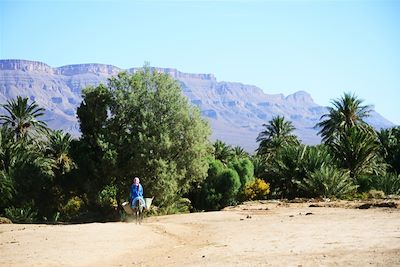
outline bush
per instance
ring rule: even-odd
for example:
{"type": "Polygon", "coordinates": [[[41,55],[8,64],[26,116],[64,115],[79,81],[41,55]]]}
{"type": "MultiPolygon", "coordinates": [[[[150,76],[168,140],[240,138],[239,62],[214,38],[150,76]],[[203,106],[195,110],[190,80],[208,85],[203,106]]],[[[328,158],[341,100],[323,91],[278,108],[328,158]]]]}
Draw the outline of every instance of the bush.
{"type": "Polygon", "coordinates": [[[12,180],[8,174],[4,171],[0,171],[0,209],[7,207],[14,194],[14,189],[12,180]]]}
{"type": "Polygon", "coordinates": [[[97,201],[99,205],[103,208],[108,209],[114,209],[118,206],[116,198],[117,190],[116,186],[115,185],[113,186],[107,186],[102,190],[99,192],[97,201]]]}
{"type": "Polygon", "coordinates": [[[82,210],[82,208],[84,204],[83,200],[77,196],[73,196],[75,197],[70,198],[65,206],[62,207],[62,212],[66,219],[73,219],[79,216],[82,210]]]}
{"type": "Polygon", "coordinates": [[[331,197],[341,198],[349,195],[355,192],[357,186],[353,184],[352,180],[349,175],[349,172],[336,169],[336,168],[324,166],[317,170],[313,172],[301,182],[297,182],[300,189],[304,190],[306,194],[310,197],[318,197],[333,198],[331,197]]]}
{"type": "Polygon", "coordinates": [[[254,181],[254,167],[252,162],[247,158],[241,158],[243,159],[234,160],[231,164],[227,165],[232,169],[236,170],[240,178],[241,185],[244,186],[246,183],[254,181]]]}
{"type": "Polygon", "coordinates": [[[204,201],[204,208],[208,210],[217,210],[229,205],[235,204],[239,189],[241,185],[239,176],[235,170],[227,168],[223,169],[218,162],[220,161],[216,161],[212,164],[210,164],[209,175],[208,176],[201,194],[204,201]]]}
{"type": "Polygon", "coordinates": [[[390,195],[400,195],[400,175],[396,175],[395,173],[388,173],[388,174],[380,176],[375,177],[373,180],[374,187],[376,190],[380,190],[384,192],[385,194],[390,195]]]}
{"type": "Polygon", "coordinates": [[[261,179],[257,178],[254,181],[246,183],[244,187],[243,194],[244,200],[256,200],[265,199],[270,192],[270,188],[269,183],[267,183],[261,179]]]}
{"type": "Polygon", "coordinates": [[[37,215],[37,211],[34,210],[32,204],[28,204],[21,208],[10,207],[5,209],[5,216],[15,223],[31,223],[35,221],[36,221],[37,215]]]}
{"type": "Polygon", "coordinates": [[[368,198],[377,199],[381,199],[385,198],[385,193],[383,191],[379,190],[371,190],[367,193],[368,197],[368,198]]]}

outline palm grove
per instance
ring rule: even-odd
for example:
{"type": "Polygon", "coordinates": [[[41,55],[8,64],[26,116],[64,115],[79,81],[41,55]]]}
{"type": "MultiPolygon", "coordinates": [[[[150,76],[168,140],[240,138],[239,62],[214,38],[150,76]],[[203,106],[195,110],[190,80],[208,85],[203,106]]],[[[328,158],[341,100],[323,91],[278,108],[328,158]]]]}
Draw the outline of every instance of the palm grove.
{"type": "Polygon", "coordinates": [[[191,106],[182,94],[179,84],[169,76],[146,67],[131,75],[124,72],[110,79],[108,84],[83,89],[83,100],[77,111],[82,136],[75,140],[67,133],[48,129],[41,119],[45,111],[34,102],[30,103],[27,98],[18,97],[4,104],[0,133],[0,214],[16,222],[114,220],[124,216],[119,206],[129,198],[129,186],[133,176],[140,176],[147,196],[154,196],[155,214],[203,210],[215,210],[244,201],[258,199],[307,197],[350,198],[365,197],[373,190],[378,190],[387,195],[400,193],[400,128],[375,130],[364,121],[370,111],[356,96],[347,94],[333,102],[327,113],[317,125],[323,142],[316,146],[306,146],[293,134],[294,128],[291,122],[280,116],[275,117],[265,125],[258,137],[259,147],[254,155],[250,155],[239,147],[232,147],[219,140],[209,143],[211,129],[196,107],[191,106]]]}

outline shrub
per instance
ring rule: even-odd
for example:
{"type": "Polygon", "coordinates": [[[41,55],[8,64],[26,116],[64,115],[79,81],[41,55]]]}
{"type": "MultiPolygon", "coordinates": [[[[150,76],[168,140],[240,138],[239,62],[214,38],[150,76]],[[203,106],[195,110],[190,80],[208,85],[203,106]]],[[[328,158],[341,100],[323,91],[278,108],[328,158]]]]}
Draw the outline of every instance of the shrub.
{"type": "Polygon", "coordinates": [[[65,206],[63,206],[62,210],[63,214],[66,218],[67,219],[72,219],[77,217],[81,212],[82,208],[84,204],[83,200],[77,196],[73,196],[75,197],[70,198],[65,206]]]}
{"type": "Polygon", "coordinates": [[[253,181],[254,181],[254,166],[252,162],[247,158],[241,158],[243,159],[238,159],[233,161],[229,166],[228,164],[229,168],[236,170],[240,178],[241,185],[243,186],[247,183],[253,181]]]}
{"type": "Polygon", "coordinates": [[[381,199],[385,198],[385,193],[383,191],[379,190],[371,190],[367,193],[368,197],[368,198],[379,199],[381,199]]]}
{"type": "Polygon", "coordinates": [[[15,223],[31,223],[35,221],[37,217],[37,211],[34,210],[32,204],[27,204],[21,208],[11,207],[5,209],[5,216],[15,223]]]}
{"type": "Polygon", "coordinates": [[[389,195],[391,194],[396,195],[400,195],[400,175],[396,175],[395,173],[388,173],[388,174],[380,176],[378,176],[374,178],[373,179],[374,188],[377,190],[382,190],[385,194],[389,195]]]}
{"type": "Polygon", "coordinates": [[[353,183],[348,171],[339,170],[333,167],[324,166],[319,169],[313,172],[301,182],[298,183],[299,188],[305,191],[308,196],[313,197],[325,197],[329,198],[334,197],[341,198],[355,192],[357,188],[353,183]]]}
{"type": "Polygon", "coordinates": [[[97,201],[100,206],[106,209],[113,209],[118,206],[116,198],[117,190],[117,189],[115,185],[111,186],[107,186],[102,190],[99,192],[97,201]]]}
{"type": "Polygon", "coordinates": [[[261,179],[257,178],[255,180],[247,183],[245,184],[243,192],[245,201],[246,200],[256,200],[265,199],[270,192],[270,188],[269,183],[267,183],[261,179]]]}
{"type": "MultiPolygon", "coordinates": [[[[216,168],[215,170],[209,168],[209,175],[207,179],[201,194],[204,198],[205,206],[204,208],[208,210],[217,210],[229,205],[235,204],[239,189],[241,185],[239,176],[235,170],[227,168],[223,169],[216,168]]],[[[218,166],[218,164],[212,165],[209,166],[218,166]]]]}
{"type": "Polygon", "coordinates": [[[14,189],[12,180],[8,174],[4,171],[0,171],[0,209],[4,207],[7,207],[9,203],[12,198],[14,193],[14,189]]]}

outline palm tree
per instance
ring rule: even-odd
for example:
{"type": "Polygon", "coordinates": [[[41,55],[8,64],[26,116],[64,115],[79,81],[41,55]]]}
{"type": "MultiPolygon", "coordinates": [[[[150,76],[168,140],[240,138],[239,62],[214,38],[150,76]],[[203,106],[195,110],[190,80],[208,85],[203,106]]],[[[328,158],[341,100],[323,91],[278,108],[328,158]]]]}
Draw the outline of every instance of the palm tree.
{"type": "Polygon", "coordinates": [[[333,166],[322,166],[315,171],[311,173],[302,181],[297,183],[298,187],[306,193],[308,197],[323,197],[327,198],[336,197],[344,197],[353,193],[356,191],[357,187],[353,182],[349,175],[349,172],[338,169],[333,166]]]}
{"type": "Polygon", "coordinates": [[[319,123],[315,126],[321,129],[318,134],[322,136],[322,141],[329,144],[342,133],[348,129],[357,125],[365,125],[364,118],[368,117],[372,107],[368,105],[362,105],[362,100],[357,98],[354,94],[352,95],[349,93],[345,93],[343,97],[332,101],[333,107],[328,107],[329,113],[322,116],[319,123]]]}
{"type": "Polygon", "coordinates": [[[215,159],[219,160],[226,165],[229,161],[232,158],[233,154],[231,146],[230,146],[219,140],[216,140],[214,144],[213,143],[214,149],[214,153],[215,159]]]}
{"type": "Polygon", "coordinates": [[[400,127],[395,127],[387,129],[381,129],[377,134],[379,140],[380,148],[380,153],[385,160],[389,165],[390,170],[395,172],[400,173],[400,127]]]}
{"type": "Polygon", "coordinates": [[[361,128],[354,126],[341,134],[340,137],[335,139],[331,145],[331,148],[335,156],[341,164],[341,167],[348,169],[350,172],[350,176],[355,179],[361,174],[373,174],[371,173],[381,174],[385,171],[385,166],[378,159],[379,146],[375,132],[372,128],[367,127],[361,128]]]}
{"type": "Polygon", "coordinates": [[[32,133],[37,132],[47,132],[47,127],[46,123],[37,119],[44,115],[45,109],[38,106],[34,100],[31,104],[28,104],[28,98],[24,98],[19,95],[16,100],[11,100],[7,101],[7,103],[3,105],[8,114],[4,115],[0,115],[0,121],[3,126],[13,129],[16,139],[19,140],[28,136],[32,133]]]}
{"type": "Polygon", "coordinates": [[[234,157],[239,158],[248,158],[249,156],[249,155],[243,148],[239,146],[235,146],[232,151],[232,152],[234,156],[234,157]]]}
{"type": "Polygon", "coordinates": [[[266,129],[260,133],[255,141],[260,142],[258,149],[256,150],[258,155],[267,155],[273,152],[286,145],[293,145],[299,143],[296,136],[291,133],[296,129],[291,122],[285,120],[284,116],[278,116],[271,119],[268,124],[263,124],[263,126],[266,129]]]}
{"type": "Polygon", "coordinates": [[[60,130],[55,131],[51,131],[48,137],[49,144],[47,153],[54,159],[57,167],[61,172],[63,174],[70,171],[75,165],[72,160],[70,156],[70,144],[72,140],[70,133],[64,133],[60,130]]]}

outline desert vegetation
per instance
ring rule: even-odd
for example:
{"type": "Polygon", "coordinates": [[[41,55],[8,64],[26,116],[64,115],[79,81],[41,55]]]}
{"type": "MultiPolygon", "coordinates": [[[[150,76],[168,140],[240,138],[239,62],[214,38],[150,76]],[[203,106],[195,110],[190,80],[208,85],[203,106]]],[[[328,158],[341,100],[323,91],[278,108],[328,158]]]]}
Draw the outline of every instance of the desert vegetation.
{"type": "Polygon", "coordinates": [[[45,111],[35,102],[19,96],[2,105],[0,137],[0,214],[16,222],[98,221],[117,220],[122,216],[120,204],[128,199],[129,186],[133,176],[140,176],[147,196],[154,196],[155,214],[161,214],[205,210],[216,210],[248,200],[275,198],[362,198],[370,196],[369,191],[381,192],[380,196],[400,194],[400,127],[377,131],[363,121],[372,109],[351,93],[333,101],[329,111],[316,126],[322,138],[322,143],[315,146],[304,145],[293,133],[295,129],[291,122],[279,115],[263,125],[264,129],[257,139],[259,146],[253,156],[239,147],[232,147],[220,140],[210,143],[211,129],[196,107],[191,106],[182,94],[179,84],[169,76],[146,67],[133,74],[122,73],[110,79],[107,85],[85,88],[82,93],[83,100],[77,111],[81,133],[80,138],[72,138],[68,133],[48,128],[42,118],[45,111]]]}

